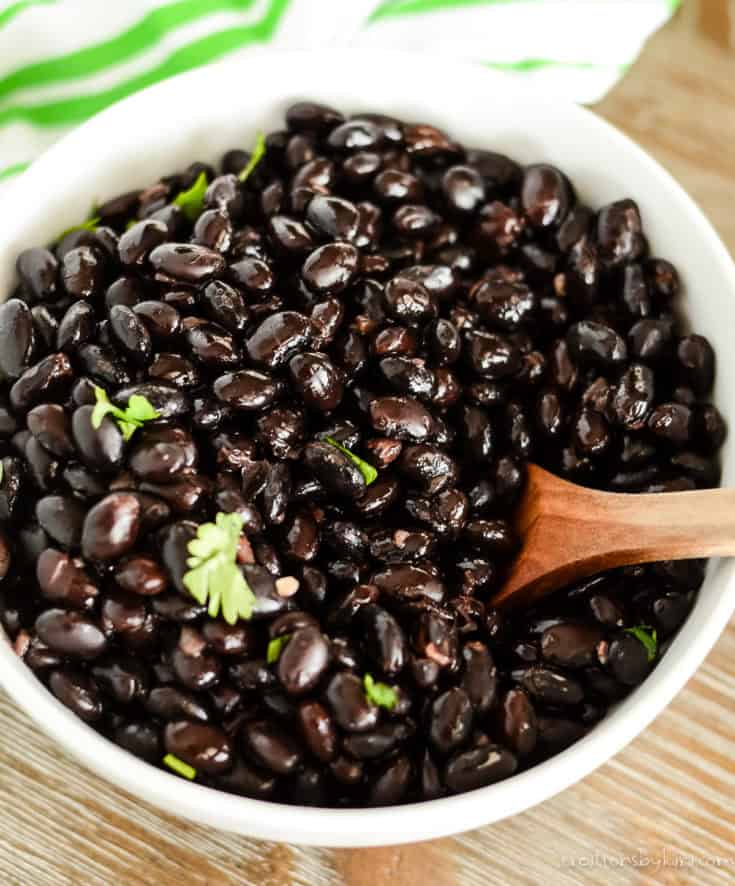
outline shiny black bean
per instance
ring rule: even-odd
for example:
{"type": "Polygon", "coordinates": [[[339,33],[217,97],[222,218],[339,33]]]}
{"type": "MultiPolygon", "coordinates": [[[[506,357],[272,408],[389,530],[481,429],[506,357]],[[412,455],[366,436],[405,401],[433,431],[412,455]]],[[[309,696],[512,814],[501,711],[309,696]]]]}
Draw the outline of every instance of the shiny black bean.
{"type": "Polygon", "coordinates": [[[691,438],[693,421],[691,409],[683,404],[675,403],[662,403],[654,408],[648,420],[648,427],[658,438],[675,446],[685,446],[691,438]]]}
{"type": "Polygon", "coordinates": [[[453,792],[458,793],[483,787],[508,777],[515,772],[518,764],[515,756],[508,750],[499,745],[489,744],[457,753],[446,764],[443,774],[445,784],[453,792]]]}
{"type": "Polygon", "coordinates": [[[93,608],[99,592],[97,587],[91,580],[84,568],[82,561],[73,559],[69,555],[48,547],[39,556],[36,563],[36,575],[41,592],[45,598],[54,603],[76,609],[89,610],[93,608]]]}
{"type": "Polygon", "coordinates": [[[78,612],[59,609],[48,609],[36,618],[35,629],[38,637],[51,649],[71,658],[84,660],[95,659],[103,653],[107,646],[107,641],[100,627],[90,618],[78,612]]]}
{"type": "Polygon", "coordinates": [[[61,281],[67,294],[75,299],[80,298],[89,299],[98,295],[102,289],[106,274],[105,260],[99,251],[93,247],[83,245],[71,249],[63,256],[60,273],[61,281]]]}
{"type": "Polygon", "coordinates": [[[56,495],[49,495],[39,499],[36,504],[35,513],[37,521],[51,539],[62,548],[69,549],[78,547],[81,541],[82,527],[87,509],[75,498],[56,495]]]}
{"type": "Polygon", "coordinates": [[[389,564],[371,576],[371,583],[377,586],[387,599],[394,599],[398,601],[405,601],[424,598],[438,603],[442,602],[445,592],[444,584],[435,572],[428,566],[416,564],[389,564]]]}
{"type": "Polygon", "coordinates": [[[150,362],[152,351],[152,345],[150,335],[144,323],[130,308],[120,305],[115,305],[109,313],[110,329],[115,338],[117,343],[127,357],[137,364],[144,365],[150,362]]]}
{"type": "Polygon", "coordinates": [[[304,263],[301,274],[306,285],[315,294],[335,294],[344,290],[352,281],[357,271],[359,255],[357,248],[348,242],[336,241],[320,247],[309,254],[304,263]]]}
{"type": "Polygon", "coordinates": [[[540,643],[542,657],[551,664],[563,667],[579,668],[589,666],[596,662],[598,647],[604,638],[601,630],[595,626],[582,623],[565,622],[550,626],[543,632],[540,643]]]}
{"type": "Polygon", "coordinates": [[[567,341],[570,355],[577,361],[605,367],[624,362],[627,357],[627,350],[625,342],[615,330],[602,324],[588,320],[583,320],[570,327],[567,334],[567,341]]]}
{"type": "Polygon", "coordinates": [[[340,671],[333,676],[327,686],[326,697],[335,718],[340,727],[350,732],[366,732],[372,729],[377,724],[379,709],[367,699],[362,680],[353,674],[345,671],[340,671]]]}
{"type": "Polygon", "coordinates": [[[406,643],[403,631],[398,622],[391,614],[384,609],[373,604],[369,604],[360,608],[360,621],[364,631],[364,641],[366,653],[382,673],[390,677],[397,675],[405,665],[407,654],[406,643]]]}
{"type": "Polygon", "coordinates": [[[200,772],[207,774],[216,774],[230,769],[233,762],[233,751],[231,743],[223,731],[216,727],[207,724],[190,722],[183,720],[170,723],[164,729],[164,740],[166,751],[174,755],[200,772]]]}
{"type": "Polygon", "coordinates": [[[204,283],[222,273],[225,268],[225,260],[219,253],[200,245],[168,242],[155,247],[150,253],[148,258],[154,271],[155,279],[164,283],[175,283],[194,285],[204,283]]]}
{"type": "Polygon", "coordinates": [[[538,164],[527,167],[524,171],[521,187],[521,201],[524,212],[532,225],[539,228],[558,226],[564,219],[568,211],[572,198],[571,188],[567,179],[557,168],[546,164],[538,164]]]}
{"type": "Polygon", "coordinates": [[[169,237],[168,228],[163,222],[150,219],[146,219],[133,225],[122,234],[118,243],[118,255],[123,266],[130,267],[142,267],[146,262],[151,251],[156,247],[164,243],[169,237]]]}
{"type": "Polygon", "coordinates": [[[140,523],[140,513],[141,507],[138,498],[128,493],[113,493],[104,498],[89,511],[84,520],[82,535],[82,551],[86,559],[105,561],[116,559],[129,550],[136,540],[140,523]]]}
{"type": "Polygon", "coordinates": [[[584,694],[581,684],[576,680],[561,673],[546,667],[539,666],[530,668],[517,675],[524,688],[535,698],[545,704],[554,706],[575,705],[582,701],[584,694]]]}
{"type": "Polygon", "coordinates": [[[89,405],[80,407],[74,411],[72,418],[72,436],[79,458],[91,470],[106,473],[116,471],[122,463],[124,444],[123,436],[117,424],[109,414],[103,418],[97,429],[92,424],[93,406],[89,405]]]}
{"type": "Polygon", "coordinates": [[[70,668],[52,671],[49,677],[49,687],[55,696],[78,717],[88,723],[93,723],[99,720],[103,715],[105,707],[100,697],[99,690],[94,680],[84,673],[78,670],[70,668]]]}
{"type": "Polygon", "coordinates": [[[58,276],[58,262],[52,253],[46,249],[35,247],[22,251],[16,261],[16,268],[22,284],[34,300],[45,301],[54,301],[58,296],[57,286],[58,276]]]}
{"type": "Polygon", "coordinates": [[[521,689],[509,689],[500,700],[498,715],[498,722],[500,737],[504,745],[520,758],[528,756],[534,750],[537,739],[537,723],[535,711],[527,693],[521,689]]]}
{"type": "Polygon", "coordinates": [[[263,766],[270,771],[280,775],[287,775],[295,772],[302,760],[302,752],[293,738],[273,722],[264,720],[256,720],[245,724],[242,731],[242,738],[247,751],[252,754],[258,764],[263,766]]]}
{"type": "Polygon", "coordinates": [[[596,233],[601,256],[604,262],[610,265],[617,265],[637,259],[644,253],[646,245],[642,232],[642,223],[637,205],[631,199],[624,199],[604,207],[598,212],[596,233]]]}
{"type": "Polygon", "coordinates": [[[114,734],[115,742],[136,756],[150,763],[157,763],[162,756],[161,741],[158,730],[150,724],[141,722],[131,722],[122,724],[115,729],[114,734]]]}
{"type": "Polygon", "coordinates": [[[54,353],[44,358],[34,365],[24,371],[10,389],[10,402],[14,410],[25,412],[40,401],[61,399],[70,386],[73,380],[73,371],[68,357],[62,353],[54,353]]]}
{"type": "Polygon", "coordinates": [[[246,342],[247,352],[251,360],[269,369],[277,368],[285,364],[295,353],[304,349],[308,343],[310,331],[310,324],[307,317],[293,310],[273,314],[261,323],[246,342]]]}
{"type": "Polygon", "coordinates": [[[429,738],[436,749],[441,753],[446,754],[466,742],[471,731],[473,719],[472,706],[467,693],[459,687],[453,687],[437,697],[432,704],[429,731],[429,738]]]}
{"type": "Polygon", "coordinates": [[[36,343],[36,338],[31,310],[25,302],[12,298],[0,305],[0,368],[6,377],[13,379],[19,378],[29,367],[36,343]]]}
{"type": "Polygon", "coordinates": [[[462,652],[464,667],[462,679],[462,686],[472,706],[478,713],[483,714],[490,710],[495,700],[497,687],[497,669],[488,646],[479,641],[473,641],[464,645],[462,652]]]}

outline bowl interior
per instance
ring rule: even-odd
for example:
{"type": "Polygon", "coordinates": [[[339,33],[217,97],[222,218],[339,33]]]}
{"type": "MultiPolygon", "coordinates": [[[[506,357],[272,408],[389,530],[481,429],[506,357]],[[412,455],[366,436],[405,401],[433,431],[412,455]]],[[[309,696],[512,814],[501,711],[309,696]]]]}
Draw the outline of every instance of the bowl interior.
{"type": "MultiPolygon", "coordinates": [[[[283,127],[283,110],[295,100],[309,98],[333,104],[345,111],[380,111],[439,125],[465,144],[505,152],[522,162],[545,161],[559,165],[572,178],[580,198],[594,207],[629,195],[639,203],[653,252],[675,261],[685,284],[684,309],[693,328],[709,337],[718,353],[718,376],[714,399],[732,427],[735,407],[735,354],[727,341],[735,323],[735,274],[729,255],[700,211],[667,174],[629,140],[587,111],[530,94],[510,93],[506,84],[484,68],[406,54],[334,51],[315,54],[259,52],[167,81],[119,104],[78,129],[38,160],[6,194],[0,222],[0,297],[6,298],[14,279],[14,258],[21,249],[51,240],[60,231],[88,217],[93,204],[125,190],[144,185],[194,159],[215,161],[230,146],[252,146],[257,132],[283,127]]],[[[97,735],[51,697],[5,643],[0,643],[0,682],[46,731],[89,767],[138,796],[197,821],[260,838],[321,845],[358,846],[416,841],[466,830],[521,811],[575,782],[618,751],[654,718],[693,673],[719,635],[735,607],[735,565],[713,562],[690,618],[651,677],[581,742],[549,761],[497,785],[455,797],[407,807],[369,810],[305,810],[222,794],[153,769],[97,735]]],[[[723,484],[733,484],[735,437],[723,447],[723,484]]]]}

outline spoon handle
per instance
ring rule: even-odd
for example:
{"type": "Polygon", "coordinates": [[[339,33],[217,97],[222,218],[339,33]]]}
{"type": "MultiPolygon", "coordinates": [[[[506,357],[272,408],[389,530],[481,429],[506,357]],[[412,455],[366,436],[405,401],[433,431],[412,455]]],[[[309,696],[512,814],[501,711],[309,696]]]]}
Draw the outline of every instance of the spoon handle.
{"type": "Polygon", "coordinates": [[[551,590],[611,568],[658,561],[735,555],[735,489],[717,489],[656,494],[628,494],[600,492],[573,485],[536,468],[529,475],[530,488],[518,516],[518,528],[523,546],[503,586],[493,600],[496,605],[508,601],[528,603],[551,590]]]}

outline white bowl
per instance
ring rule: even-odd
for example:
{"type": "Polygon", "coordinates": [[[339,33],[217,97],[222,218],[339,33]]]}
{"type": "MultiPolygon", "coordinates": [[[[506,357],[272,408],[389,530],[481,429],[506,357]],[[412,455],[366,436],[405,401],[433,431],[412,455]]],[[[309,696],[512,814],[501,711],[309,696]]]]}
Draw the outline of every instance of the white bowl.
{"type": "MultiPolygon", "coordinates": [[[[40,158],[4,197],[0,223],[0,292],[9,293],[19,250],[51,240],[58,232],[86,218],[93,204],[124,190],[144,185],[194,159],[215,160],[230,146],[251,146],[258,131],[281,127],[283,111],[294,100],[309,98],[330,103],[346,111],[377,110],[439,125],[468,145],[500,150],[524,162],[545,160],[567,171],[582,198],[594,207],[630,195],[639,203],[654,252],[675,261],[686,287],[685,307],[693,328],[709,337],[717,352],[719,364],[715,401],[733,427],[735,396],[735,352],[730,338],[735,325],[735,270],[726,249],[695,204],[662,168],[619,132],[585,109],[544,98],[510,93],[507,84],[480,67],[404,54],[337,51],[310,54],[265,52],[177,77],[121,102],[74,131],[40,158]]],[[[84,765],[137,797],[197,822],[258,838],[327,846],[369,846],[427,840],[481,826],[525,810],[578,781],[615,754],[648,725],[696,671],[735,610],[735,563],[712,563],[692,613],[654,673],[582,740],[552,759],[500,783],[462,795],[402,807],[346,810],[301,808],[238,797],[194,784],[145,764],[97,734],[63,706],[41,685],[6,643],[0,642],[0,683],[55,741],[84,765]]],[[[724,484],[733,484],[735,434],[723,448],[724,484]]]]}

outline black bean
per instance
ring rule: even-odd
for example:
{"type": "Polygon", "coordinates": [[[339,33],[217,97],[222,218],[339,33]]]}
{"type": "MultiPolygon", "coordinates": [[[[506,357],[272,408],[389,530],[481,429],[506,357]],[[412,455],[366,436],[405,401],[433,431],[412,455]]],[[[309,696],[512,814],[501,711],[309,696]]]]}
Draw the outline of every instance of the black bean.
{"type": "Polygon", "coordinates": [[[31,362],[35,344],[35,336],[33,319],[31,311],[26,303],[18,299],[12,298],[0,305],[0,369],[9,379],[17,379],[25,372],[31,362]]]}
{"type": "Polygon", "coordinates": [[[457,793],[483,787],[508,777],[516,771],[517,759],[512,753],[499,745],[490,744],[458,753],[447,762],[443,775],[445,783],[450,790],[457,793]]]}
{"type": "Polygon", "coordinates": [[[96,683],[84,673],[74,669],[68,668],[62,670],[55,670],[49,676],[49,686],[54,695],[65,705],[84,721],[90,723],[97,721],[103,716],[104,708],[96,683]]]}
{"type": "Polygon", "coordinates": [[[204,722],[208,722],[210,718],[209,712],[200,702],[194,694],[172,686],[160,686],[151,690],[145,701],[145,707],[150,713],[159,718],[168,721],[174,721],[183,719],[204,722]]]}
{"type": "Polygon", "coordinates": [[[51,252],[46,249],[34,247],[20,253],[16,261],[16,266],[21,282],[33,299],[43,301],[54,301],[57,297],[58,262],[51,252]]]}
{"type": "Polygon", "coordinates": [[[554,706],[579,704],[583,697],[583,690],[581,685],[575,680],[551,669],[539,666],[530,668],[518,675],[519,680],[531,695],[543,703],[554,706]]]}
{"type": "Polygon", "coordinates": [[[608,205],[600,210],[597,220],[597,239],[603,261],[610,265],[616,265],[638,259],[645,251],[645,240],[642,234],[642,227],[640,215],[637,205],[631,200],[626,199],[608,205]]]}
{"type": "Polygon", "coordinates": [[[269,369],[280,367],[288,361],[294,353],[304,349],[308,343],[310,331],[310,324],[307,317],[293,310],[273,314],[262,322],[246,342],[247,352],[251,360],[269,369]]]}
{"type": "Polygon", "coordinates": [[[524,172],[521,187],[521,202],[525,213],[532,226],[542,228],[559,225],[564,219],[569,209],[572,197],[570,185],[564,175],[555,167],[545,164],[538,164],[527,167],[524,172]]]}
{"type": "Polygon", "coordinates": [[[139,528],[141,507],[138,498],[127,493],[112,493],[89,510],[84,520],[82,536],[82,548],[85,558],[104,561],[118,558],[129,550],[135,542],[139,528]]]}
{"type": "Polygon", "coordinates": [[[366,732],[372,729],[377,724],[379,709],[367,700],[362,681],[355,675],[341,670],[333,676],[327,687],[326,693],[327,699],[337,722],[342,728],[350,732],[366,732]]]}
{"type": "Polygon", "coordinates": [[[359,254],[357,248],[348,242],[336,241],[317,248],[307,257],[302,269],[302,276],[305,283],[310,290],[317,294],[334,294],[342,291],[350,284],[356,273],[358,264],[359,254]]]}
{"type": "Polygon", "coordinates": [[[648,427],[659,438],[676,446],[685,446],[691,438],[693,421],[691,409],[683,404],[675,403],[662,403],[654,408],[648,420],[648,427]]]}
{"type": "Polygon", "coordinates": [[[627,355],[627,350],[624,340],[612,328],[596,322],[585,320],[572,325],[567,334],[567,341],[570,354],[575,360],[605,367],[626,361],[627,355]]]}
{"type": "Polygon", "coordinates": [[[54,603],[78,609],[89,610],[93,607],[99,592],[97,587],[92,581],[84,569],[82,561],[73,559],[68,555],[52,548],[48,548],[40,554],[36,563],[36,575],[41,592],[45,598],[54,603]]]}
{"type": "Polygon", "coordinates": [[[308,352],[294,355],[289,362],[289,371],[293,387],[307,406],[322,412],[329,412],[338,406],[342,398],[343,392],[343,384],[341,374],[325,355],[308,352]]]}
{"type": "Polygon", "coordinates": [[[542,657],[551,664],[563,667],[579,668],[589,666],[596,662],[598,645],[603,641],[603,632],[592,625],[570,622],[562,622],[550,626],[543,632],[540,643],[542,657]]]}
{"type": "Polygon", "coordinates": [[[83,298],[88,299],[98,295],[102,288],[105,276],[105,261],[100,252],[92,246],[82,245],[67,251],[63,257],[60,274],[62,283],[67,294],[73,298],[83,298]]]}
{"type": "Polygon", "coordinates": [[[34,365],[24,371],[10,389],[10,401],[13,408],[17,411],[27,411],[39,401],[61,399],[71,385],[73,378],[73,371],[68,357],[62,353],[54,353],[44,358],[34,365]]]}
{"type": "Polygon", "coordinates": [[[154,270],[155,279],[164,283],[177,283],[195,285],[207,282],[225,270],[225,260],[219,253],[200,245],[180,243],[164,243],[154,248],[148,256],[150,263],[154,270]]]}
{"type": "Polygon", "coordinates": [[[156,247],[164,243],[169,237],[168,228],[163,222],[150,219],[146,219],[134,224],[122,234],[118,243],[118,252],[121,264],[128,267],[142,267],[146,262],[151,251],[156,247]]]}
{"type": "Polygon", "coordinates": [[[72,418],[72,436],[79,458],[91,471],[112,472],[121,465],[124,451],[124,440],[118,425],[109,414],[103,418],[98,429],[92,425],[93,406],[82,406],[74,411],[72,418]]]}
{"type": "Polygon", "coordinates": [[[631,363],[621,376],[616,388],[612,403],[612,407],[618,423],[630,430],[642,430],[653,406],[655,394],[655,382],[654,375],[651,369],[643,364],[631,363]]]}
{"type": "Polygon", "coordinates": [[[497,669],[490,651],[484,643],[477,641],[468,642],[463,648],[462,655],[464,662],[464,670],[462,680],[462,685],[472,706],[478,713],[483,714],[490,710],[495,700],[497,684],[497,669]]]}
{"type": "Polygon", "coordinates": [[[217,397],[229,406],[239,410],[256,411],[268,406],[279,396],[281,389],[280,383],[269,375],[253,370],[242,370],[221,376],[214,382],[213,389],[217,397]]]}
{"type": "Polygon", "coordinates": [[[48,609],[36,618],[35,629],[40,639],[51,649],[71,658],[87,660],[96,658],[104,652],[107,646],[107,641],[100,627],[88,617],[78,612],[59,609],[48,609]]]}
{"type": "Polygon", "coordinates": [[[509,689],[500,700],[498,715],[498,724],[501,738],[505,746],[509,747],[512,752],[520,758],[528,756],[534,749],[537,741],[537,723],[535,711],[527,693],[521,689],[509,689]]]}
{"type": "Polygon", "coordinates": [[[233,761],[233,750],[230,741],[223,731],[211,725],[184,721],[168,723],[164,731],[164,741],[167,752],[174,755],[200,772],[207,774],[216,774],[230,769],[233,761]]]}
{"type": "Polygon", "coordinates": [[[274,723],[266,720],[257,720],[245,724],[242,731],[242,737],[247,750],[254,756],[256,762],[272,772],[281,775],[287,775],[293,773],[301,763],[302,753],[294,739],[274,723]]]}
{"type": "Polygon", "coordinates": [[[684,379],[695,391],[697,395],[702,396],[708,394],[713,384],[715,367],[715,357],[713,349],[707,339],[699,335],[689,335],[680,340],[677,349],[677,358],[684,379]]]}

